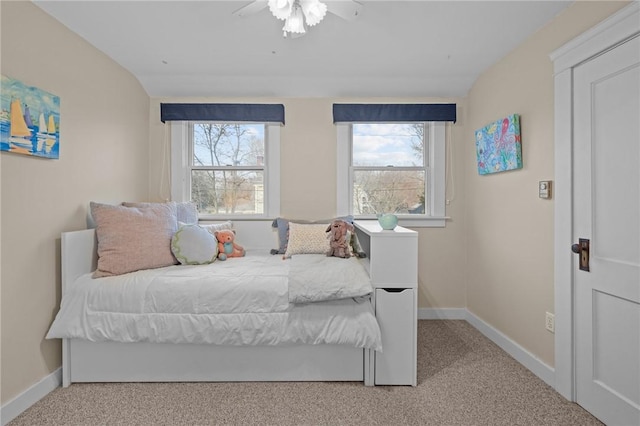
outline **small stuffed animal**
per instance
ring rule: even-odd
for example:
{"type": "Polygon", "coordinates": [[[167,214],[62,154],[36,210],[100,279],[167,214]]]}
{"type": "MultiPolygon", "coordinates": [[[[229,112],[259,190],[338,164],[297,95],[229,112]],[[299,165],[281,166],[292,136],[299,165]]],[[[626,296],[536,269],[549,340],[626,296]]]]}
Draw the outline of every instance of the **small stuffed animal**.
{"type": "Polygon", "coordinates": [[[332,256],[344,258],[351,258],[351,253],[349,247],[350,241],[348,241],[348,231],[353,232],[354,229],[352,224],[343,220],[334,220],[327,228],[326,232],[330,232],[330,249],[327,253],[327,256],[332,256]]]}
{"type": "Polygon", "coordinates": [[[218,251],[219,249],[218,258],[220,260],[225,260],[229,257],[241,257],[245,256],[245,251],[243,247],[235,243],[235,232],[231,230],[221,230],[219,231],[215,231],[215,236],[218,242],[218,251]]]}

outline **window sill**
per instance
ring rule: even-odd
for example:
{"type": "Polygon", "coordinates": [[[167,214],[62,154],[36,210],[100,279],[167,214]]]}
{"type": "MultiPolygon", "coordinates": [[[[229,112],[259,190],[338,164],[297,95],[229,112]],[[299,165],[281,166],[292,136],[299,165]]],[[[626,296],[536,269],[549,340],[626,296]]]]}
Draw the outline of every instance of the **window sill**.
{"type": "MultiPolygon", "coordinates": [[[[434,216],[415,218],[403,216],[398,216],[398,225],[409,228],[425,228],[446,227],[446,221],[451,219],[447,216],[434,216]]],[[[357,220],[376,220],[376,217],[372,216],[358,216],[354,218],[357,220]]]]}

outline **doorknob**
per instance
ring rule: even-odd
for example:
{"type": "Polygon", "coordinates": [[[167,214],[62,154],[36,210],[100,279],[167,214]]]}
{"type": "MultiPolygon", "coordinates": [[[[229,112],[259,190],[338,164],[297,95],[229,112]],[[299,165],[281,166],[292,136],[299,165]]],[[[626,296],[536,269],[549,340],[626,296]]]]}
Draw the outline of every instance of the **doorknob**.
{"type": "Polygon", "coordinates": [[[580,255],[579,264],[579,269],[585,271],[590,271],[589,266],[589,259],[590,241],[589,239],[579,238],[579,242],[577,244],[573,244],[571,247],[572,252],[580,255]]]}

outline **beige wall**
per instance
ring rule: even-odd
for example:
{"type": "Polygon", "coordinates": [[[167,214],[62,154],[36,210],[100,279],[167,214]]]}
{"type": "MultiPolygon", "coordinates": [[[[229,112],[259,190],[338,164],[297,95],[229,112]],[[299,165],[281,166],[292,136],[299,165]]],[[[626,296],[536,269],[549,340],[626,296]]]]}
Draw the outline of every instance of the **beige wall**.
{"type": "Polygon", "coordinates": [[[420,229],[419,307],[467,308],[547,363],[553,366],[553,336],[544,330],[544,311],[553,311],[553,200],[537,199],[537,180],[553,179],[553,85],[550,52],[623,6],[613,2],[578,2],[479,78],[467,99],[217,99],[150,99],[131,75],[29,2],[1,2],[1,73],[61,96],[61,159],[44,160],[5,153],[0,154],[0,244],[1,404],[5,403],[60,366],[60,343],[42,339],[58,307],[60,295],[59,232],[85,227],[86,206],[90,200],[109,201],[132,199],[160,200],[168,197],[168,173],[164,126],[159,121],[159,102],[277,102],[285,104],[287,123],[282,129],[282,216],[318,218],[335,214],[335,128],[330,117],[332,102],[457,102],[458,122],[452,126],[447,187],[447,215],[451,217],[445,228],[420,229]],[[473,130],[511,112],[522,115],[524,169],[491,176],[477,176],[473,130]]]}
{"type": "Polygon", "coordinates": [[[1,73],[30,85],[39,87],[60,97],[61,124],[60,129],[60,160],[42,159],[4,152],[0,154],[1,174],[1,304],[1,402],[5,403],[62,365],[60,340],[45,340],[44,336],[59,306],[60,293],[59,232],[86,228],[86,209],[90,200],[111,201],[126,199],[146,199],[148,195],[148,127],[149,99],[136,79],[111,60],[29,2],[1,2],[1,73]]]}
{"type": "Polygon", "coordinates": [[[537,190],[538,180],[552,180],[554,176],[554,130],[553,69],[549,56],[551,52],[611,14],[626,4],[615,2],[579,2],[573,4],[553,21],[484,73],[473,86],[468,96],[469,117],[465,139],[463,165],[465,169],[467,273],[467,309],[518,343],[550,366],[554,366],[554,335],[545,330],[545,312],[554,312],[553,258],[553,217],[554,201],[539,199],[537,190]],[[520,114],[521,120],[524,169],[520,170],[482,176],[477,173],[473,130],[512,113],[520,114]]]}
{"type": "Polygon", "coordinates": [[[150,134],[150,192],[158,201],[168,197],[166,186],[158,183],[168,181],[168,159],[162,153],[167,151],[161,147],[167,143],[164,126],[159,120],[159,103],[165,102],[268,102],[284,104],[286,122],[281,131],[281,215],[285,217],[316,219],[330,217],[336,215],[336,128],[332,121],[332,103],[365,102],[397,103],[406,102],[453,102],[458,104],[458,122],[451,127],[452,168],[450,168],[447,197],[453,199],[447,207],[447,213],[451,218],[446,228],[419,228],[419,307],[465,307],[464,284],[464,258],[463,241],[464,235],[462,150],[460,144],[464,142],[464,117],[465,113],[464,100],[459,99],[391,98],[366,99],[302,98],[263,99],[221,98],[151,98],[150,134]]]}

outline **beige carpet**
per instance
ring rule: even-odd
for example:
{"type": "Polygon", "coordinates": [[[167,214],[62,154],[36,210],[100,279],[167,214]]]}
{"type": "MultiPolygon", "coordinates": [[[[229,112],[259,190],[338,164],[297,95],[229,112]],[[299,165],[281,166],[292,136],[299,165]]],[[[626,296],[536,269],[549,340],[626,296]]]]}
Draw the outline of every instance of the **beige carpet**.
{"type": "Polygon", "coordinates": [[[418,387],[365,387],[359,383],[187,383],[79,384],[57,389],[11,422],[10,426],[29,425],[202,425],[225,424],[298,425],[400,425],[404,424],[427,425],[602,425],[599,421],[576,404],[570,403],[464,321],[419,321],[418,336],[418,387]]]}

